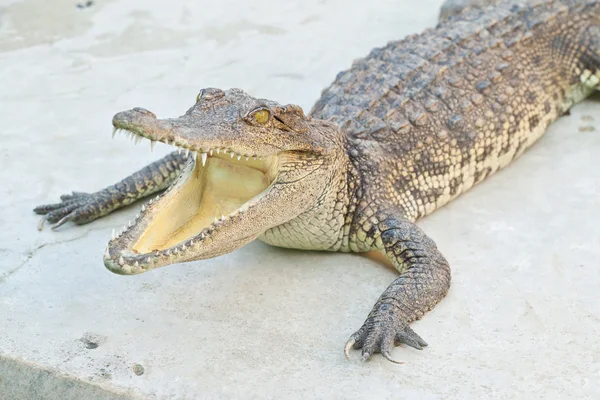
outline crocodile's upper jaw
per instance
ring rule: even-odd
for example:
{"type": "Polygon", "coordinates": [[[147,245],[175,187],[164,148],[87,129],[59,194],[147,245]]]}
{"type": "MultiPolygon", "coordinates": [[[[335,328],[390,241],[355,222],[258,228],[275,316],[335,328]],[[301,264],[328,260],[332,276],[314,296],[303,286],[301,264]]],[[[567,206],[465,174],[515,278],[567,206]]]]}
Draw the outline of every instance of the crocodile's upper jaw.
{"type": "Polygon", "coordinates": [[[230,252],[255,239],[269,229],[295,218],[316,203],[336,165],[329,161],[344,153],[337,134],[327,123],[306,118],[298,106],[281,106],[276,103],[254,98],[237,89],[224,92],[217,89],[210,89],[202,94],[196,104],[181,118],[161,120],[149,111],[138,108],[117,114],[113,119],[114,128],[123,130],[137,140],[144,138],[173,145],[189,154],[189,160],[180,177],[169,189],[142,207],[141,213],[121,231],[113,234],[104,255],[104,263],[111,271],[122,274],[134,274],[170,264],[213,257],[230,252]],[[269,114],[255,114],[265,109],[269,114]]]}

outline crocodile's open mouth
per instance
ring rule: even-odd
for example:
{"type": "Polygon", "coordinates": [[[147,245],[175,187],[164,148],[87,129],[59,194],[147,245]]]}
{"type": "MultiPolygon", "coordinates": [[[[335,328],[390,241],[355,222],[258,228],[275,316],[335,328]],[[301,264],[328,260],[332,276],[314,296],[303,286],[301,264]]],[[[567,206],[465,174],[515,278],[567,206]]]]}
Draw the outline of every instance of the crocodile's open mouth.
{"type": "MultiPolygon", "coordinates": [[[[189,160],[180,177],[170,188],[143,206],[140,214],[119,232],[114,232],[104,256],[105,265],[114,272],[125,274],[139,273],[162,265],[190,260],[189,252],[196,254],[200,248],[211,242],[211,237],[216,230],[222,229],[229,224],[234,224],[235,220],[258,203],[261,197],[266,193],[276,177],[279,157],[275,155],[264,157],[258,157],[242,155],[231,149],[215,149],[201,154],[185,150],[189,160]]],[[[231,237],[232,243],[220,243],[220,247],[236,246],[236,237],[231,237]]],[[[211,257],[210,252],[201,258],[211,257]]]]}

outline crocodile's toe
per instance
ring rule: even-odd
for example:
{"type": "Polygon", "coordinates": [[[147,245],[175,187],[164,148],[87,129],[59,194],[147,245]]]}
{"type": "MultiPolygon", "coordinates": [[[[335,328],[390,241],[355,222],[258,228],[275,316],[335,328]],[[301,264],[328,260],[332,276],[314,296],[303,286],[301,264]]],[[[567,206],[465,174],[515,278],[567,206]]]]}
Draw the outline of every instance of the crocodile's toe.
{"type": "Polygon", "coordinates": [[[405,323],[399,322],[394,318],[380,319],[375,315],[371,315],[359,330],[352,334],[346,343],[344,351],[347,359],[350,359],[350,349],[362,349],[362,361],[368,360],[374,353],[379,352],[388,360],[395,363],[402,364],[403,362],[397,361],[392,358],[390,354],[394,346],[402,343],[419,350],[423,349],[428,344],[405,323]]]}
{"type": "Polygon", "coordinates": [[[39,231],[43,228],[44,223],[47,221],[53,224],[51,229],[55,229],[72,220],[75,224],[82,224],[92,220],[97,212],[96,202],[92,194],[77,192],[73,192],[73,194],[61,196],[61,202],[59,203],[37,206],[33,211],[37,214],[43,215],[38,226],[39,231]]]}

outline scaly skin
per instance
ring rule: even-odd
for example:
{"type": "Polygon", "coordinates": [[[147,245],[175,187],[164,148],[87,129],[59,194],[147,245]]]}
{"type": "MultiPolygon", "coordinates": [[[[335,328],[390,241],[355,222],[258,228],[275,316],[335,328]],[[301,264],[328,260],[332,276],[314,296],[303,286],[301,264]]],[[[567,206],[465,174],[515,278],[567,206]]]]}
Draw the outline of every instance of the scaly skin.
{"type": "MultiPolygon", "coordinates": [[[[209,258],[232,251],[256,238],[277,246],[305,249],[352,252],[382,251],[401,274],[379,298],[362,327],[349,338],[344,352],[361,348],[364,361],[377,351],[390,360],[393,346],[401,342],[420,350],[426,343],[408,326],[442,300],[450,285],[450,266],[433,242],[413,222],[444,205],[514,160],[543,135],[549,124],[597,88],[600,78],[600,1],[568,0],[501,2],[491,7],[473,7],[440,23],[438,27],[379,48],[338,76],[306,117],[298,106],[283,106],[271,101],[256,99],[239,90],[203,90],[196,104],[180,118],[160,120],[146,110],[136,109],[116,114],[112,125],[151,140],[158,140],[191,150],[197,159],[188,163],[167,194],[148,204],[133,225],[111,239],[103,260],[113,272],[131,274],[174,263],[209,258]],[[194,194],[206,197],[203,186],[216,184],[214,173],[229,169],[253,173],[270,186],[251,200],[254,191],[236,202],[249,201],[239,208],[227,208],[224,216],[209,224],[200,210],[219,210],[226,197],[216,189],[217,202],[198,203],[198,208],[177,205],[193,204],[194,194]],[[264,158],[242,167],[245,156],[264,158]],[[221,152],[241,157],[228,164],[221,152]]],[[[67,198],[63,208],[52,207],[55,216],[75,212],[74,221],[85,222],[93,214],[101,215],[100,206],[85,208],[87,216],[81,220],[67,198]]],[[[132,198],[142,197],[137,189],[132,191],[132,198]]],[[[451,0],[447,10],[458,2],[451,0]]]]}

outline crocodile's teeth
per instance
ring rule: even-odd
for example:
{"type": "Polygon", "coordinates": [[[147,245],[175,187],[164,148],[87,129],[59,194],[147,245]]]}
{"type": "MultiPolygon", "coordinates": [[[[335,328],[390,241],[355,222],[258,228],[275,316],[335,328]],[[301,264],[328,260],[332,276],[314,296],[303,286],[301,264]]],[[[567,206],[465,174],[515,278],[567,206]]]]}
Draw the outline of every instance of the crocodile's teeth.
{"type": "Polygon", "coordinates": [[[138,145],[137,144],[142,140],[142,137],[138,135],[135,135],[134,138],[134,144],[138,145]]]}
{"type": "Polygon", "coordinates": [[[132,223],[130,219],[128,222],[128,226],[131,227],[132,225],[132,223]]]}
{"type": "Polygon", "coordinates": [[[189,149],[187,148],[185,148],[184,153],[185,157],[187,158],[189,155],[189,149]]]}
{"type": "Polygon", "coordinates": [[[193,151],[192,153],[192,157],[194,160],[195,162],[197,159],[197,154],[198,156],[197,152],[193,151]]]}
{"type": "Polygon", "coordinates": [[[230,157],[233,158],[235,154],[234,154],[233,150],[231,153],[230,151],[230,157]]]}
{"type": "Polygon", "coordinates": [[[217,148],[216,152],[217,150],[217,154],[220,154],[220,148],[217,148]]]}
{"type": "Polygon", "coordinates": [[[240,160],[242,156],[240,155],[238,155],[237,158],[238,162],[240,160]]]}
{"type": "Polygon", "coordinates": [[[110,258],[110,255],[108,247],[105,250],[104,257],[106,258],[110,258]]]}
{"type": "Polygon", "coordinates": [[[205,166],[207,158],[207,153],[203,153],[205,152],[201,153],[202,165],[203,166],[205,166]]]}
{"type": "Polygon", "coordinates": [[[177,254],[178,252],[178,250],[176,246],[173,250],[173,254],[177,254]]]}
{"type": "Polygon", "coordinates": [[[201,239],[204,239],[205,238],[205,234],[203,233],[200,235],[201,239]]]}
{"type": "Polygon", "coordinates": [[[112,136],[113,140],[117,132],[118,128],[114,127],[113,126],[112,136]]]}
{"type": "Polygon", "coordinates": [[[218,219],[216,216],[214,219],[215,224],[216,223],[218,223],[218,219]]]}
{"type": "Polygon", "coordinates": [[[143,213],[146,209],[145,205],[142,205],[141,210],[143,213]]]}
{"type": "Polygon", "coordinates": [[[113,228],[111,234],[111,238],[113,241],[116,237],[116,233],[115,228],[113,228]]]}
{"type": "Polygon", "coordinates": [[[167,250],[165,254],[168,255],[172,254],[171,253],[171,250],[169,250],[171,249],[167,250]]]}
{"type": "Polygon", "coordinates": [[[225,218],[225,217],[223,214],[221,217],[221,220],[224,220],[225,218]]]}
{"type": "Polygon", "coordinates": [[[151,145],[151,151],[154,151],[156,143],[155,139],[150,141],[151,145]]]}
{"type": "Polygon", "coordinates": [[[178,154],[180,155],[182,150],[179,146],[177,149],[178,154]]]}
{"type": "Polygon", "coordinates": [[[209,150],[209,155],[212,156],[213,154],[213,150],[211,150],[213,149],[209,150]]]}
{"type": "Polygon", "coordinates": [[[137,260],[134,265],[135,267],[139,267],[139,263],[137,260]]]}
{"type": "Polygon", "coordinates": [[[123,257],[124,256],[120,256],[120,257],[118,261],[119,265],[122,266],[125,264],[123,257]]]}

